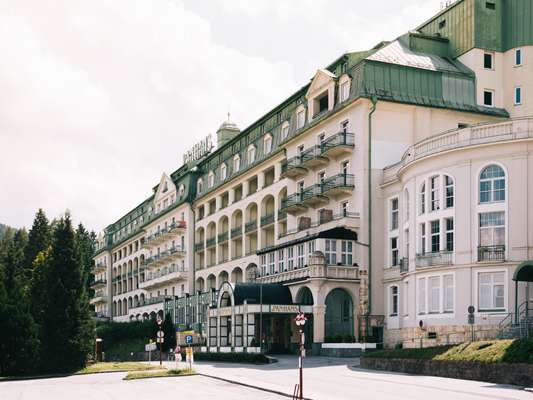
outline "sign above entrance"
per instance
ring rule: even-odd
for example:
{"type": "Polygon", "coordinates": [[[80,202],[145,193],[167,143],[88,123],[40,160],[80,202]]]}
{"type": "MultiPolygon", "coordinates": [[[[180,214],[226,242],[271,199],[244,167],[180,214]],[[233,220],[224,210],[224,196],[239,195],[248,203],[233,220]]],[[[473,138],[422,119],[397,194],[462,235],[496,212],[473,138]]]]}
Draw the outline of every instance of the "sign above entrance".
{"type": "Polygon", "coordinates": [[[271,305],[269,310],[273,313],[300,313],[300,306],[296,305],[271,305]]]}

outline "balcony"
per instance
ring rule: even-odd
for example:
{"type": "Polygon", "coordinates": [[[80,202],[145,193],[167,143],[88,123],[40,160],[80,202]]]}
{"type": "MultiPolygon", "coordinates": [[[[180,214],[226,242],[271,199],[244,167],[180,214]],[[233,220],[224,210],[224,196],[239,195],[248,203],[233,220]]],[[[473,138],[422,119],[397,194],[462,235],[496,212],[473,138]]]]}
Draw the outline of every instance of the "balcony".
{"type": "Polygon", "coordinates": [[[306,211],[309,208],[303,204],[302,199],[303,201],[303,192],[301,193],[295,193],[288,196],[282,199],[281,204],[281,210],[287,213],[292,214],[298,214],[306,211]]]}
{"type": "Polygon", "coordinates": [[[206,240],[206,248],[212,247],[216,245],[216,237],[212,237],[214,238],[210,238],[206,240]]]}
{"type": "Polygon", "coordinates": [[[107,264],[100,262],[98,263],[96,263],[93,268],[93,273],[95,273],[104,272],[107,268],[107,264]]]}
{"type": "Polygon", "coordinates": [[[282,163],[281,174],[282,178],[286,177],[288,178],[295,179],[306,174],[308,169],[304,168],[302,164],[301,154],[291,158],[287,160],[282,163]]]}
{"type": "Polygon", "coordinates": [[[173,296],[158,296],[156,297],[148,298],[143,301],[133,305],[130,309],[138,308],[146,306],[148,306],[156,304],[164,303],[166,299],[173,299],[173,296]]]}
{"type": "Polygon", "coordinates": [[[417,254],[416,259],[416,268],[423,268],[436,266],[447,265],[452,265],[452,258],[453,252],[447,251],[442,251],[440,252],[427,253],[421,254],[417,254]]]}
{"type": "Polygon", "coordinates": [[[97,279],[99,280],[95,280],[91,285],[92,288],[95,289],[105,287],[106,283],[107,285],[107,280],[105,279],[97,279]]]}
{"type": "Polygon", "coordinates": [[[323,183],[318,183],[304,189],[302,193],[302,201],[305,206],[316,207],[320,206],[329,202],[329,198],[323,195],[323,183]]]}
{"type": "Polygon", "coordinates": [[[268,214],[261,217],[261,227],[265,227],[270,225],[274,223],[275,221],[275,215],[273,212],[272,214],[268,214]]]}
{"type": "Polygon", "coordinates": [[[300,155],[302,166],[305,168],[315,168],[326,165],[330,160],[323,154],[321,145],[316,145],[306,150],[300,155]]]}
{"type": "Polygon", "coordinates": [[[218,243],[220,244],[228,241],[229,236],[229,232],[227,231],[218,235],[218,243]]]}
{"type": "Polygon", "coordinates": [[[231,238],[233,239],[242,236],[242,225],[239,226],[235,228],[231,229],[231,238]]]}
{"type": "Polygon", "coordinates": [[[478,262],[501,262],[505,261],[505,245],[494,245],[490,246],[478,246],[478,262]]]}
{"type": "Polygon", "coordinates": [[[108,299],[107,295],[104,293],[100,291],[97,291],[93,297],[93,298],[90,299],[90,304],[97,304],[106,303],[108,299]]]}
{"type": "Polygon", "coordinates": [[[245,225],[245,233],[249,233],[254,232],[257,230],[257,220],[252,221],[248,222],[245,225]]]}
{"type": "Polygon", "coordinates": [[[337,158],[345,154],[351,153],[353,150],[355,145],[354,140],[354,133],[340,132],[326,139],[321,143],[322,149],[322,153],[325,155],[337,158]]]}
{"type": "Polygon", "coordinates": [[[142,289],[149,290],[157,287],[174,283],[187,279],[187,270],[178,269],[178,267],[171,267],[157,273],[149,273],[145,279],[145,281],[140,283],[139,286],[142,289]]]}
{"type": "Polygon", "coordinates": [[[287,219],[287,213],[284,211],[280,209],[279,211],[278,209],[278,221],[282,221],[287,219]]]}
{"type": "Polygon", "coordinates": [[[409,259],[406,257],[400,259],[400,273],[405,273],[409,272],[409,259]]]}
{"type": "Polygon", "coordinates": [[[327,178],[326,178],[322,184],[322,194],[330,196],[338,196],[348,194],[352,192],[355,186],[354,184],[355,180],[353,174],[340,174],[327,178]]]}
{"type": "Polygon", "coordinates": [[[175,222],[155,233],[147,237],[146,238],[143,244],[143,248],[149,248],[157,245],[180,234],[185,230],[187,226],[185,221],[178,221],[180,222],[175,222]]]}
{"type": "Polygon", "coordinates": [[[202,252],[205,248],[204,242],[203,241],[201,242],[195,243],[194,248],[195,252],[202,252]]]}

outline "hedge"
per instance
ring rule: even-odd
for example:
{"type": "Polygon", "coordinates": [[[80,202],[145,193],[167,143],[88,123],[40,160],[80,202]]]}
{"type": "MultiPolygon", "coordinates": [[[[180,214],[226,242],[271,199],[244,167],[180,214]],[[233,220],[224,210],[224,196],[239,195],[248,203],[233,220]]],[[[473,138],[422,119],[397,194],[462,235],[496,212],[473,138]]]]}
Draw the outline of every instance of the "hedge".
{"type": "MultiPolygon", "coordinates": [[[[270,363],[270,359],[263,354],[259,353],[231,353],[209,352],[194,352],[194,361],[205,361],[228,362],[242,363],[261,364],[266,364],[270,363]]],[[[182,360],[185,360],[185,352],[182,355],[182,360]]]]}

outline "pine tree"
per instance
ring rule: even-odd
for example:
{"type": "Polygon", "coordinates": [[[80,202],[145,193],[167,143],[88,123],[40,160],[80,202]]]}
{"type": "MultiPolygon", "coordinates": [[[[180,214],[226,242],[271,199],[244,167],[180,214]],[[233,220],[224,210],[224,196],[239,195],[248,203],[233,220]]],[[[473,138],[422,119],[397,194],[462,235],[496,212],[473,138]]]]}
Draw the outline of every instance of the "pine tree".
{"type": "Polygon", "coordinates": [[[170,313],[167,313],[163,322],[162,329],[164,332],[164,341],[163,350],[168,352],[170,349],[174,349],[176,346],[176,331],[175,326],[171,319],[170,313]]]}
{"type": "Polygon", "coordinates": [[[29,280],[31,276],[31,268],[35,259],[39,253],[47,249],[50,244],[50,227],[49,222],[43,210],[39,209],[35,216],[32,227],[29,232],[28,237],[28,242],[25,249],[25,266],[28,272],[27,276],[29,280]]]}
{"type": "Polygon", "coordinates": [[[49,265],[51,248],[49,246],[47,249],[37,254],[32,264],[32,276],[30,284],[30,294],[29,299],[30,311],[39,327],[41,328],[45,316],[43,308],[47,300],[47,290],[46,283],[47,269],[49,265]]]}
{"type": "Polygon", "coordinates": [[[84,285],[82,267],[70,218],[68,215],[58,221],[52,236],[52,244],[48,266],[45,270],[45,279],[47,292],[42,331],[42,337],[46,338],[42,344],[42,352],[44,363],[43,368],[49,371],[72,371],[83,367],[92,348],[94,335],[94,326],[89,311],[89,301],[84,285]]]}
{"type": "Polygon", "coordinates": [[[93,296],[93,292],[90,286],[92,282],[92,278],[91,271],[94,263],[92,258],[94,253],[95,234],[86,230],[82,224],[79,224],[76,233],[75,238],[77,255],[82,269],[82,280],[83,280],[85,289],[89,296],[93,296]]]}

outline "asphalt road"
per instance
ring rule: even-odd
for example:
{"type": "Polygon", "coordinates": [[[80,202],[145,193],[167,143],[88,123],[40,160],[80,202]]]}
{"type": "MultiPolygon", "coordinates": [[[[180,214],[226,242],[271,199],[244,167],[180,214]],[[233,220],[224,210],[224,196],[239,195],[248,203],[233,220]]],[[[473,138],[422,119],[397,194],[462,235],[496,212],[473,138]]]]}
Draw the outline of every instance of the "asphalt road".
{"type": "MultiPolygon", "coordinates": [[[[0,400],[64,400],[164,399],[169,397],[191,400],[202,399],[233,400],[288,399],[281,395],[244,386],[239,383],[291,394],[298,379],[297,357],[279,357],[279,363],[259,366],[223,363],[196,363],[195,368],[199,373],[236,382],[232,383],[204,376],[161,378],[127,381],[121,380],[125,373],[110,373],[24,381],[0,382],[0,400]]],[[[533,399],[533,394],[516,387],[471,381],[361,370],[358,366],[358,359],[341,359],[318,357],[310,357],[305,360],[304,379],[304,396],[316,400],[401,400],[490,400],[533,399]]],[[[167,363],[173,368],[175,363],[167,363]]]]}

